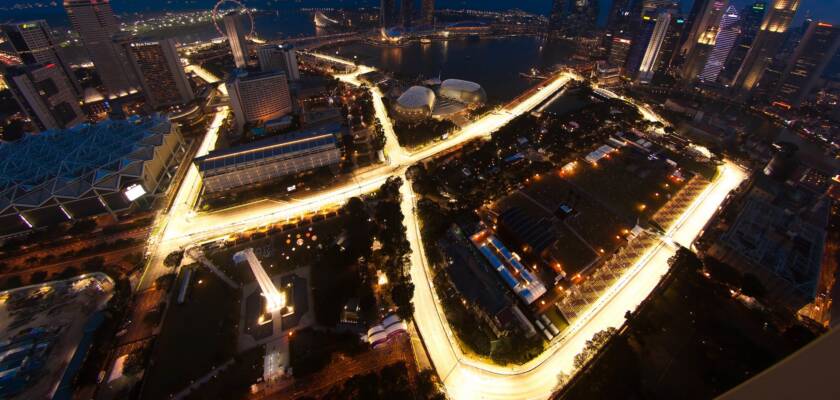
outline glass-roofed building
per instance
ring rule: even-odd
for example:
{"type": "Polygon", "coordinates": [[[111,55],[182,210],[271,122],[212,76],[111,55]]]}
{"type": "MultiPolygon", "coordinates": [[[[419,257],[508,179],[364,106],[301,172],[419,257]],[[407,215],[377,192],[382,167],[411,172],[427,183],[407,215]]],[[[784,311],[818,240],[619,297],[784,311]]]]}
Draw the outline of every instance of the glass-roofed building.
{"type": "Polygon", "coordinates": [[[271,182],[283,177],[322,167],[337,165],[341,158],[341,151],[338,145],[338,138],[342,131],[341,123],[331,123],[307,130],[299,131],[265,139],[244,145],[211,152],[207,155],[194,160],[202,178],[205,195],[214,196],[231,191],[254,187],[271,182]]]}
{"type": "Polygon", "coordinates": [[[30,135],[18,141],[0,144],[0,237],[71,220],[106,214],[118,217],[134,209],[135,205],[148,205],[151,199],[162,191],[168,182],[175,167],[185,154],[184,141],[177,127],[164,117],[157,115],[144,118],[135,117],[128,120],[109,120],[94,124],[82,124],[68,129],[47,131],[37,135],[30,135]]]}

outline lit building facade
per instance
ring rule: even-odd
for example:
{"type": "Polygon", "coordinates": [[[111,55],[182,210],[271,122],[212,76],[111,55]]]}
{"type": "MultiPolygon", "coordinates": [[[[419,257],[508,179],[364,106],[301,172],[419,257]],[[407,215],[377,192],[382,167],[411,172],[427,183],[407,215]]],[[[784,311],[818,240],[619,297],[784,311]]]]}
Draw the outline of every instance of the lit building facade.
{"type": "Polygon", "coordinates": [[[74,73],[65,59],[58,44],[51,33],[49,25],[43,20],[37,20],[18,23],[0,25],[0,29],[6,36],[13,49],[24,65],[44,64],[42,65],[54,64],[61,68],[67,79],[71,84],[76,95],[82,94],[81,87],[74,73]]]}
{"type": "Polygon", "coordinates": [[[296,53],[294,46],[290,44],[285,44],[281,45],[264,45],[259,48],[257,53],[260,67],[263,72],[274,71],[279,71],[284,72],[289,80],[296,81],[300,79],[300,75],[296,53]]]}
{"type": "Polygon", "coordinates": [[[20,107],[29,118],[37,131],[66,128],[85,122],[85,115],[81,109],[76,94],[65,73],[57,64],[33,65],[11,67],[5,70],[4,74],[6,83],[20,107]]]}
{"type": "Polygon", "coordinates": [[[323,167],[337,165],[341,159],[341,152],[338,146],[338,138],[342,133],[341,123],[334,123],[307,130],[273,137],[245,145],[212,152],[205,156],[197,158],[194,162],[201,175],[205,194],[212,196],[232,191],[245,189],[273,182],[280,178],[323,167]]]}
{"type": "Polygon", "coordinates": [[[669,30],[672,25],[672,19],[674,18],[670,12],[663,12],[658,15],[656,19],[656,24],[646,50],[639,69],[638,80],[643,83],[648,83],[652,80],[654,75],[657,70],[657,61],[658,59],[669,30]]]}
{"type": "Polygon", "coordinates": [[[136,92],[138,84],[129,60],[125,54],[113,40],[115,35],[119,32],[117,21],[111,8],[109,0],[64,0],[64,6],[73,28],[78,34],[87,53],[90,57],[105,88],[109,93],[109,97],[113,98],[136,92]]]}
{"type": "Polygon", "coordinates": [[[761,25],[767,6],[767,1],[756,1],[743,9],[740,13],[739,34],[736,43],[730,53],[719,79],[725,85],[731,85],[737,73],[752,45],[761,25]]]}
{"type": "Polygon", "coordinates": [[[239,68],[244,68],[248,65],[249,55],[245,29],[241,15],[232,11],[223,17],[223,21],[227,38],[229,43],[236,67],[239,68]]]}
{"type": "Polygon", "coordinates": [[[172,38],[158,41],[138,41],[127,46],[127,50],[132,60],[135,71],[140,80],[144,95],[152,108],[174,105],[183,104],[193,100],[194,94],[186,75],[172,38]]]}
{"type": "Polygon", "coordinates": [[[736,75],[732,86],[740,100],[747,98],[752,91],[761,80],[766,70],[771,64],[774,57],[784,41],[785,35],[793,19],[800,4],[800,0],[774,0],[765,15],[755,39],[736,75]]]}
{"type": "Polygon", "coordinates": [[[740,29],[738,25],[739,20],[739,16],[734,6],[729,6],[721,18],[713,50],[708,58],[704,67],[699,76],[699,80],[705,82],[715,82],[723,69],[726,61],[740,33],[740,29]]]}
{"type": "Polygon", "coordinates": [[[425,25],[430,26],[434,26],[434,20],[435,0],[422,0],[421,5],[421,22],[425,25]]]}
{"type": "Polygon", "coordinates": [[[783,73],[775,96],[778,100],[794,106],[799,106],[811,93],[828,65],[837,52],[840,45],[840,27],[824,22],[816,22],[810,24],[804,36],[787,65],[783,73]]]}
{"type": "Polygon", "coordinates": [[[186,154],[185,145],[177,126],[164,117],[156,116],[140,119],[105,121],[94,125],[82,124],[66,130],[53,130],[37,135],[31,135],[15,142],[0,144],[0,235],[16,234],[32,228],[41,228],[71,220],[106,214],[117,217],[129,212],[138,206],[151,204],[151,199],[163,192],[174,170],[186,154]]]}
{"type": "Polygon", "coordinates": [[[242,132],[246,124],[259,124],[285,116],[292,112],[292,103],[287,79],[285,73],[273,71],[251,74],[241,71],[234,74],[226,84],[231,102],[231,106],[236,118],[237,131],[242,132]]]}

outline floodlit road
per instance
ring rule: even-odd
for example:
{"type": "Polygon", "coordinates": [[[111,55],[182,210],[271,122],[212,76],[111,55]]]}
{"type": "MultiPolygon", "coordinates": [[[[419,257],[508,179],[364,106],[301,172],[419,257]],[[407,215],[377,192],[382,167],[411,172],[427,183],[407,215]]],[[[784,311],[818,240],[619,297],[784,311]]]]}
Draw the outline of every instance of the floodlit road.
{"type": "MultiPolygon", "coordinates": [[[[559,373],[571,373],[574,358],[595,333],[609,327],[622,325],[626,311],[635,308],[654,288],[668,268],[667,260],[675,253],[671,241],[687,246],[695,239],[730,191],[739,185],[747,176],[740,167],[728,162],[721,170],[719,178],[703,192],[658,245],[648,251],[633,268],[588,311],[563,333],[563,337],[537,358],[522,366],[511,368],[497,366],[463,356],[444,316],[430,280],[415,209],[415,198],[408,183],[401,187],[403,200],[401,206],[411,247],[411,274],[415,287],[415,320],[432,361],[452,399],[545,399],[554,391],[559,373]]],[[[377,118],[381,121],[386,138],[387,165],[357,174],[351,182],[283,203],[260,202],[211,213],[194,213],[193,208],[201,189],[199,173],[193,165],[179,188],[171,212],[158,219],[150,248],[154,254],[140,285],[147,286],[164,272],[163,260],[168,253],[187,244],[223,238],[231,234],[340,206],[350,198],[375,191],[390,177],[398,176],[405,179],[405,170],[413,164],[478,138],[487,137],[516,117],[532,110],[577,77],[570,73],[562,73],[509,110],[492,113],[463,128],[460,132],[416,152],[409,152],[399,146],[377,88],[371,89],[377,118]]],[[[203,141],[198,156],[209,152],[218,135],[218,131],[229,110],[224,108],[218,112],[203,141]]],[[[355,72],[337,78],[359,86],[358,76],[374,69],[361,65],[355,72]]],[[[209,82],[218,82],[218,78],[198,67],[191,67],[192,72],[209,82]]],[[[647,119],[660,120],[656,115],[647,110],[641,110],[647,119]]],[[[346,64],[350,62],[331,56],[317,55],[326,59],[346,64]]]]}
{"type": "Polygon", "coordinates": [[[556,387],[559,373],[573,373],[573,360],[594,334],[609,327],[618,327],[623,324],[625,312],[636,308],[649,294],[667,271],[669,258],[675,254],[675,249],[668,245],[669,238],[683,245],[690,245],[699,234],[731,190],[735,189],[746,177],[746,173],[738,166],[728,163],[721,167],[721,176],[701,194],[666,235],[666,239],[651,249],[588,311],[564,333],[564,337],[540,356],[525,365],[513,368],[505,368],[471,359],[463,355],[452,335],[430,282],[415,209],[413,194],[408,184],[402,188],[404,212],[408,238],[412,249],[411,277],[415,285],[415,319],[425,345],[449,395],[454,399],[544,399],[549,397],[556,387]]]}

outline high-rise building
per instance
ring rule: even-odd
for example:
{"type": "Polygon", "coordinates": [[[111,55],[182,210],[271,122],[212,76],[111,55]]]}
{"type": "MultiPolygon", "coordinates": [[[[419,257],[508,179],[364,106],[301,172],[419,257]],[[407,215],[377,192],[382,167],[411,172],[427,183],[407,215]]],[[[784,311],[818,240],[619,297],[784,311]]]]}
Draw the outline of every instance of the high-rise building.
{"type": "Polygon", "coordinates": [[[611,48],[608,59],[608,62],[613,66],[623,68],[627,60],[628,53],[632,43],[631,39],[618,36],[614,36],[612,39],[611,48]]]}
{"type": "Polygon", "coordinates": [[[397,23],[397,0],[381,0],[380,5],[380,24],[381,28],[386,29],[395,26],[397,23]]]}
{"type": "Polygon", "coordinates": [[[85,121],[85,116],[81,109],[73,88],[65,74],[57,64],[34,64],[30,65],[10,67],[4,71],[5,81],[16,101],[32,122],[37,132],[53,129],[62,129],[76,125],[85,121]]]}
{"type": "Polygon", "coordinates": [[[421,7],[421,19],[422,23],[428,26],[434,25],[434,20],[435,0],[422,0],[421,7]]]}
{"type": "Polygon", "coordinates": [[[740,32],[740,28],[738,24],[740,18],[735,7],[730,5],[729,7],[721,18],[713,50],[708,58],[704,67],[699,76],[699,80],[705,82],[716,82],[723,68],[724,64],[730,53],[740,32]]]}
{"type": "Polygon", "coordinates": [[[827,66],[837,52],[840,45],[840,28],[824,22],[818,22],[810,24],[805,34],[794,52],[783,73],[775,97],[780,100],[793,106],[798,106],[810,95],[827,66]]]}
{"type": "Polygon", "coordinates": [[[653,34],[656,23],[656,10],[645,9],[640,19],[637,23],[634,34],[632,37],[631,44],[627,54],[626,61],[624,65],[624,76],[632,79],[636,77],[653,34]]]}
{"type": "Polygon", "coordinates": [[[404,28],[409,28],[412,26],[414,15],[414,0],[402,0],[401,2],[400,9],[401,23],[404,28]]]}
{"type": "Polygon", "coordinates": [[[730,85],[749,51],[760,27],[767,5],[767,1],[757,1],[742,9],[739,14],[740,18],[739,28],[740,32],[735,44],[732,49],[719,78],[724,85],[730,85]]]}
{"type": "Polygon", "coordinates": [[[696,31],[689,35],[688,42],[684,43],[682,50],[684,51],[684,62],[681,68],[681,76],[685,84],[690,84],[695,81],[703,70],[709,57],[714,49],[718,32],[720,27],[720,22],[725,10],[727,2],[726,0],[709,0],[703,10],[703,14],[697,17],[700,19],[691,27],[696,31]]]}
{"type": "Polygon", "coordinates": [[[710,30],[717,26],[721,15],[727,4],[727,0],[698,0],[695,1],[690,14],[686,34],[681,49],[681,53],[687,57],[691,50],[698,42],[702,36],[708,36],[710,30]]]}
{"type": "Polygon", "coordinates": [[[658,57],[656,63],[655,71],[658,73],[660,72],[671,73],[679,54],[680,38],[681,40],[686,23],[686,19],[677,14],[672,14],[671,22],[658,57]]]}
{"type": "Polygon", "coordinates": [[[135,71],[140,80],[148,104],[153,108],[187,103],[194,98],[194,94],[186,75],[172,38],[158,41],[137,41],[128,45],[126,49],[132,60],[135,71]]]}
{"type": "Polygon", "coordinates": [[[239,71],[230,78],[226,84],[235,116],[238,131],[242,132],[246,124],[261,124],[287,115],[292,112],[292,104],[286,75],[282,72],[273,71],[250,74],[243,71],[239,71]]]}
{"type": "Polygon", "coordinates": [[[647,47],[639,69],[638,80],[644,83],[649,83],[652,79],[657,69],[657,63],[661,51],[669,30],[672,25],[672,19],[674,18],[670,12],[662,12],[656,18],[656,23],[650,40],[647,47]]]}
{"type": "Polygon", "coordinates": [[[64,6],[72,26],[79,36],[86,51],[90,57],[102,82],[110,97],[116,97],[135,92],[138,86],[137,81],[130,64],[125,54],[113,40],[114,36],[119,32],[118,25],[111,8],[109,0],[64,0],[64,6]]]}
{"type": "Polygon", "coordinates": [[[574,37],[581,37],[579,36],[589,37],[595,33],[597,18],[599,10],[597,0],[573,0],[571,4],[571,10],[566,20],[564,29],[567,34],[574,37]]]}
{"type": "Polygon", "coordinates": [[[231,12],[223,17],[223,21],[227,38],[229,43],[236,67],[239,68],[244,68],[248,65],[249,55],[245,29],[241,14],[235,12],[231,12]]]}
{"type": "Polygon", "coordinates": [[[799,5],[800,0],[774,0],[771,6],[765,15],[760,28],[752,45],[737,73],[732,86],[736,93],[738,98],[743,99],[748,96],[759,82],[767,67],[771,64],[776,53],[782,44],[786,33],[794,17],[799,5]]]}
{"type": "Polygon", "coordinates": [[[553,0],[551,11],[549,17],[549,28],[552,32],[556,32],[562,30],[565,22],[566,11],[567,5],[567,0],[553,0]]]}
{"type": "Polygon", "coordinates": [[[24,65],[43,64],[54,64],[61,68],[78,96],[82,93],[80,85],[74,73],[66,61],[58,44],[55,40],[46,21],[42,20],[36,20],[18,23],[0,25],[0,29],[6,36],[16,54],[22,61],[24,65]]]}
{"type": "Polygon", "coordinates": [[[270,71],[280,71],[284,72],[289,80],[294,81],[300,79],[300,76],[295,48],[290,44],[284,44],[282,45],[263,45],[258,50],[258,58],[261,70],[265,72],[270,71]]]}

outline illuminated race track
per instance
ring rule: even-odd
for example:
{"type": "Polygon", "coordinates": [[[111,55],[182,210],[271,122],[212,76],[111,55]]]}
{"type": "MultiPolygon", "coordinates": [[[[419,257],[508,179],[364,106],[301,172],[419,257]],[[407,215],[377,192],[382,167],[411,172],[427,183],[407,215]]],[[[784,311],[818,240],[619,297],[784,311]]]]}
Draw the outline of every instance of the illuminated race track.
{"type": "MultiPolygon", "coordinates": [[[[534,360],[517,367],[502,367],[464,356],[444,317],[430,280],[415,209],[415,198],[409,183],[402,185],[402,208],[411,249],[411,276],[415,286],[415,321],[429,355],[451,399],[546,399],[556,388],[558,374],[572,372],[573,359],[596,332],[623,324],[625,312],[634,309],[654,288],[668,268],[668,259],[675,253],[673,242],[689,247],[729,193],[745,179],[746,174],[740,167],[728,162],[720,170],[719,177],[702,193],[664,236],[662,241],[651,249],[588,311],[563,333],[561,338],[534,360]]],[[[143,289],[166,271],[162,260],[170,252],[191,244],[224,238],[231,234],[339,207],[352,197],[374,192],[390,177],[405,177],[405,170],[413,164],[481,137],[487,137],[516,117],[532,110],[559,91],[571,80],[579,78],[570,73],[561,73],[510,110],[494,112],[465,127],[458,133],[416,152],[409,152],[399,146],[378,89],[371,89],[377,118],[381,121],[386,140],[387,164],[358,173],[351,180],[328,189],[284,202],[261,201],[211,213],[196,213],[193,208],[202,189],[197,169],[192,166],[178,189],[172,210],[158,218],[150,244],[151,258],[140,284],[143,289]]],[[[215,142],[219,128],[230,111],[226,108],[219,110],[202,143],[198,155],[206,154],[215,142]]],[[[358,76],[374,69],[361,65],[354,73],[336,76],[343,81],[359,86],[358,76]]],[[[218,78],[197,66],[189,69],[208,82],[219,82],[218,78]]],[[[318,54],[312,54],[332,61],[351,64],[346,60],[318,54]]],[[[646,119],[661,120],[646,108],[642,112],[646,119]]]]}

